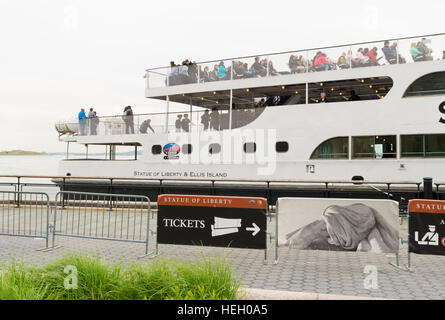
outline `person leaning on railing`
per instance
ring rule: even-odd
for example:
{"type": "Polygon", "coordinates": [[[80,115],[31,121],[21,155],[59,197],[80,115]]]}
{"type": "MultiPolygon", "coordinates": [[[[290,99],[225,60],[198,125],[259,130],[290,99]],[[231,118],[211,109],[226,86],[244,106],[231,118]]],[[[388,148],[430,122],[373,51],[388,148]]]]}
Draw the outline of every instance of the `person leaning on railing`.
{"type": "Polygon", "coordinates": [[[217,112],[217,108],[213,108],[211,113],[210,114],[210,126],[211,130],[218,131],[220,128],[220,116],[218,110],[217,112]]]}
{"type": "Polygon", "coordinates": [[[151,126],[151,119],[146,119],[148,120],[143,121],[140,127],[140,133],[145,134],[147,133],[147,129],[149,129],[154,133],[155,133],[154,129],[151,126]]]}
{"type": "Polygon", "coordinates": [[[188,116],[188,114],[184,114],[183,118],[181,122],[181,127],[184,132],[189,132],[190,130],[190,125],[194,125],[191,121],[188,116]]]}
{"type": "Polygon", "coordinates": [[[131,108],[131,106],[127,106],[126,108],[125,106],[124,112],[123,119],[125,123],[125,133],[128,134],[134,134],[134,119],[133,112],[131,108]]]}
{"type": "Polygon", "coordinates": [[[85,109],[83,108],[81,108],[81,110],[78,115],[79,127],[80,131],[80,135],[86,135],[86,127],[87,119],[88,119],[85,113],[85,109]]]}
{"type": "Polygon", "coordinates": [[[97,128],[99,124],[100,121],[98,116],[97,115],[96,111],[94,111],[94,115],[95,129],[95,134],[97,134],[97,128]]]}
{"type": "Polygon", "coordinates": [[[90,135],[96,135],[97,133],[97,125],[98,123],[96,121],[96,112],[94,112],[93,108],[90,108],[90,112],[88,114],[88,119],[90,130],[90,135]]]}
{"type": "Polygon", "coordinates": [[[209,111],[207,108],[204,113],[201,117],[201,123],[202,123],[204,127],[203,130],[206,131],[209,129],[210,123],[210,116],[209,111]]]}
{"type": "Polygon", "coordinates": [[[182,126],[181,127],[182,119],[182,115],[180,114],[178,115],[177,116],[177,120],[176,118],[175,124],[176,132],[181,132],[182,126]]]}

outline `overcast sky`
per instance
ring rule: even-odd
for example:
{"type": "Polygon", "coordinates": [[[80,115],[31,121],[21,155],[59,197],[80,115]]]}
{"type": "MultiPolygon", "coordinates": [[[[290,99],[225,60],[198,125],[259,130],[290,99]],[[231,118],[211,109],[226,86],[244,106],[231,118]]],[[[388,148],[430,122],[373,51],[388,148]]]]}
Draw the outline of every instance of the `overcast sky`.
{"type": "Polygon", "coordinates": [[[154,108],[144,96],[145,81],[142,77],[146,68],[168,65],[170,59],[179,62],[186,58],[199,61],[367,41],[444,32],[445,1],[441,0],[429,1],[359,1],[355,0],[331,1],[267,1],[259,0],[251,1],[227,0],[223,1],[197,0],[182,1],[172,0],[165,1],[59,0],[0,0],[0,104],[2,113],[0,117],[0,150],[20,149],[52,152],[65,150],[65,144],[58,141],[54,125],[56,121],[75,117],[81,106],[93,106],[101,116],[122,113],[124,105],[132,105],[135,113],[162,112],[157,104],[154,108]]]}

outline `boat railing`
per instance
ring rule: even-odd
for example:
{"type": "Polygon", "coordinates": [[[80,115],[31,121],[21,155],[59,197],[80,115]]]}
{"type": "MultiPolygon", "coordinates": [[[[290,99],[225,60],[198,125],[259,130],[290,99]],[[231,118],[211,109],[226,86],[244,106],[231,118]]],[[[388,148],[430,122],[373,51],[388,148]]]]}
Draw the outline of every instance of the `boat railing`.
{"type": "MultiPolygon", "coordinates": [[[[370,186],[379,186],[385,191],[403,188],[413,188],[418,191],[422,190],[423,181],[374,181],[332,180],[309,180],[287,179],[223,179],[217,178],[213,179],[207,178],[186,179],[170,178],[129,177],[93,176],[74,176],[52,175],[11,174],[0,174],[0,185],[15,187],[16,191],[22,190],[22,187],[29,186],[35,186],[39,187],[46,186],[58,186],[66,184],[92,183],[96,183],[100,182],[108,184],[116,185],[134,182],[142,183],[143,182],[156,182],[160,185],[184,181],[203,183],[208,183],[215,186],[222,185],[226,183],[236,183],[244,185],[249,184],[258,184],[259,188],[264,183],[268,188],[281,187],[284,185],[295,186],[314,186],[318,185],[328,189],[332,187],[338,188],[351,186],[367,188],[370,186]],[[45,182],[49,180],[54,183],[45,182]],[[33,183],[36,179],[38,182],[33,183]]],[[[436,187],[445,183],[435,183],[436,187]]]]}
{"type": "Polygon", "coordinates": [[[256,119],[265,109],[265,107],[252,107],[228,111],[230,110],[219,109],[177,112],[136,114],[132,116],[119,115],[109,116],[99,116],[98,117],[86,119],[82,125],[77,118],[56,122],[55,127],[61,137],[63,135],[80,136],[110,136],[114,135],[119,136],[129,134],[151,134],[181,132],[210,131],[219,131],[226,130],[230,128],[234,129],[242,127],[256,119]],[[188,125],[182,121],[186,118],[191,119],[188,125]],[[181,122],[178,129],[177,122],[179,118],[181,122]]]}
{"type": "Polygon", "coordinates": [[[293,74],[365,67],[376,67],[384,65],[414,63],[445,59],[445,33],[438,34],[385,40],[304,50],[275,53],[201,62],[188,61],[189,65],[180,65],[147,69],[145,76],[148,89],[190,84],[200,84],[209,82],[266,77],[273,77],[293,74]],[[372,51],[366,58],[360,59],[359,49],[372,51]]]}

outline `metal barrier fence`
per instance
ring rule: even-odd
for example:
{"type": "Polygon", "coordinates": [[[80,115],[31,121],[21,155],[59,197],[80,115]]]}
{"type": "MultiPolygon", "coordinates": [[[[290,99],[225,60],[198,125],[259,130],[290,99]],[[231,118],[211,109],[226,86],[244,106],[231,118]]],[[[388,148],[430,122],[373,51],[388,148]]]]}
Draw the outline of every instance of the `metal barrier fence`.
{"type": "Polygon", "coordinates": [[[50,207],[48,194],[37,192],[28,192],[0,191],[0,235],[17,236],[26,237],[41,238],[46,240],[46,247],[48,247],[49,229],[49,221],[50,207]]]}
{"type": "Polygon", "coordinates": [[[148,255],[150,212],[150,201],[148,197],[143,196],[112,194],[73,192],[57,192],[55,204],[52,239],[52,247],[55,248],[55,240],[57,236],[102,240],[107,240],[140,243],[145,243],[145,254],[148,255]]]}

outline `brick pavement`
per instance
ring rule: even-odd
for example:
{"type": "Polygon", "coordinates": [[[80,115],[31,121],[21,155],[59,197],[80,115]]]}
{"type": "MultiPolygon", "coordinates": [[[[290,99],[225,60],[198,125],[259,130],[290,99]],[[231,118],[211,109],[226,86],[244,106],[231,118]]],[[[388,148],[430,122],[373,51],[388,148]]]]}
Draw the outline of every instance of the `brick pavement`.
{"type": "MultiPolygon", "coordinates": [[[[269,264],[264,265],[264,251],[254,250],[184,246],[160,245],[160,255],[167,258],[192,259],[201,255],[210,256],[225,256],[230,260],[235,273],[242,281],[243,286],[253,288],[303,292],[314,292],[322,294],[334,294],[351,296],[376,297],[395,299],[445,299],[444,274],[445,257],[418,255],[412,255],[413,272],[402,271],[388,263],[395,260],[394,256],[370,253],[315,251],[301,251],[285,248],[279,248],[279,264],[273,265],[274,250],[268,252],[269,264]],[[367,275],[363,272],[366,265],[376,266],[378,273],[378,289],[365,289],[364,280],[367,275]]],[[[49,252],[36,251],[45,246],[45,241],[40,239],[0,236],[0,261],[6,262],[23,258],[26,263],[32,265],[44,265],[66,253],[73,252],[93,253],[110,262],[137,263],[150,263],[149,258],[138,259],[145,251],[145,244],[61,237],[56,238],[56,244],[63,247],[49,252]]],[[[400,261],[402,265],[407,263],[406,244],[400,247],[400,261]]],[[[406,234],[406,224],[401,225],[401,235],[406,234]]],[[[154,250],[153,238],[149,250],[154,250]]]]}

